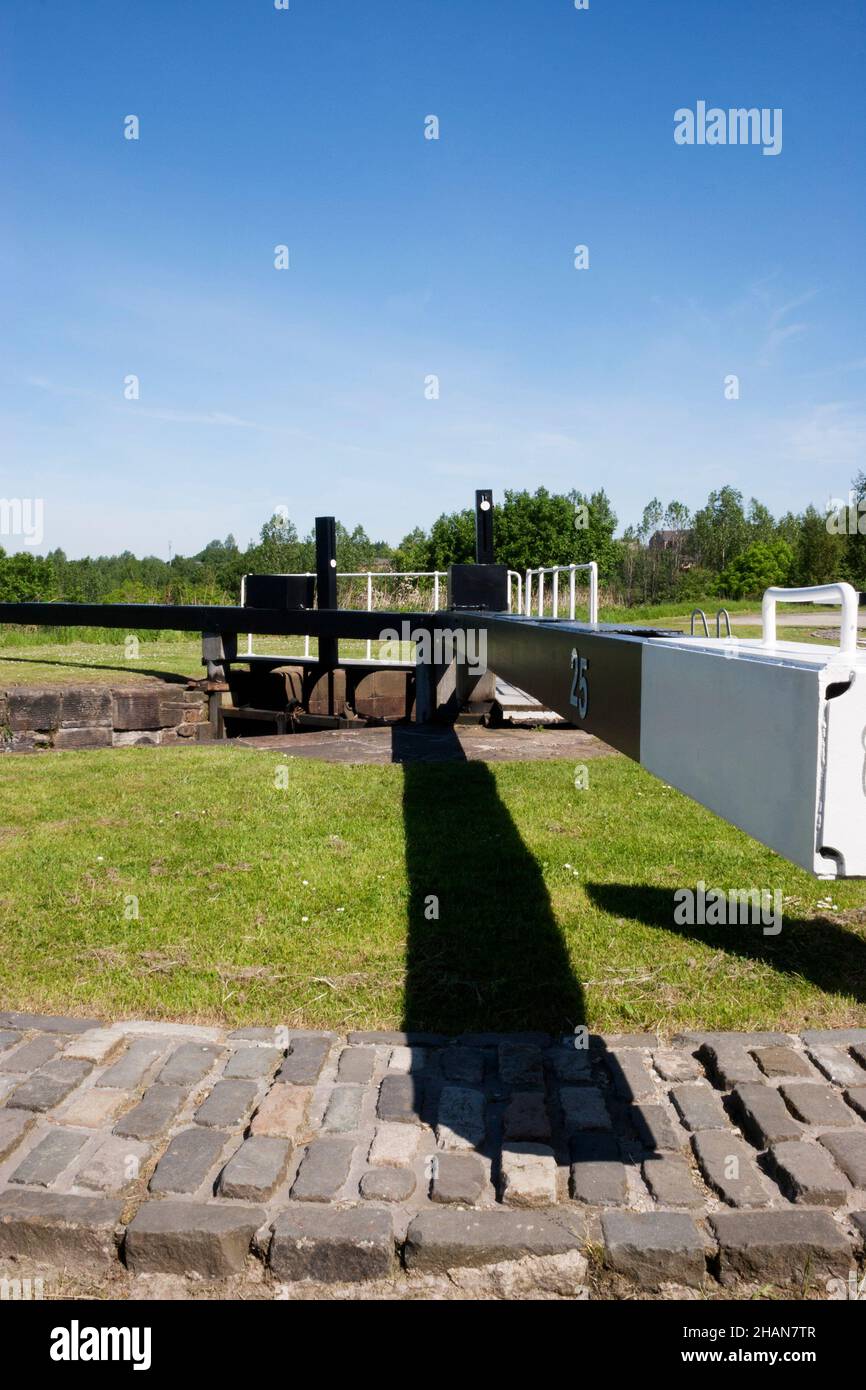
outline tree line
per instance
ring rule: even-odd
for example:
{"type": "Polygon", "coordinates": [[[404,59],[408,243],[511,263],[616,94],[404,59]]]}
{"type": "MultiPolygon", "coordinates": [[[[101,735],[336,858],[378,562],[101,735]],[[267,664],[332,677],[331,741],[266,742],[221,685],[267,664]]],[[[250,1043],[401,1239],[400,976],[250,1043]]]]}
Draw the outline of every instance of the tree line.
{"type": "MultiPolygon", "coordinates": [[[[771,585],[810,585],[845,579],[866,590],[866,474],[859,473],[852,483],[851,505],[828,515],[811,506],[775,519],[765,505],[728,485],[710,493],[705,505],[694,513],[678,501],[650,500],[637,523],[616,536],[618,521],[605,491],[553,493],[541,486],[535,492],[508,490],[494,512],[494,536],[497,560],[520,572],[529,567],[597,561],[601,585],[609,601],[630,605],[685,600],[754,598],[771,585]]],[[[155,556],[137,557],[127,551],[117,555],[69,559],[60,548],[40,557],[26,551],[8,555],[0,548],[0,600],[9,601],[212,603],[237,602],[243,573],[301,572],[315,570],[314,534],[301,535],[287,515],[275,515],[263,524],[258,538],[242,549],[232,535],[210,542],[196,554],[165,560],[155,556]]],[[[418,526],[394,546],[370,538],[360,525],[350,530],[337,523],[337,554],[340,571],[427,571],[474,559],[474,511],[469,508],[440,515],[428,530],[418,526]]]]}

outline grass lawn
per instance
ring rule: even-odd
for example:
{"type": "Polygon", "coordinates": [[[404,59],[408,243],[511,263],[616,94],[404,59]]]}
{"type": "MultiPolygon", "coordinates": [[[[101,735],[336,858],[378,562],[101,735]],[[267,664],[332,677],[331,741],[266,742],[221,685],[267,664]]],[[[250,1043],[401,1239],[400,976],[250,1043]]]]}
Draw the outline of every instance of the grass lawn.
{"type": "Polygon", "coordinates": [[[6,756],[0,766],[0,1007],[240,1023],[273,1022],[340,1028],[412,1026],[449,1032],[466,1029],[570,1028],[584,1021],[599,1029],[768,1028],[862,1025],[866,1022],[866,885],[818,883],[618,756],[590,761],[588,790],[575,790],[572,762],[341,767],[226,746],[6,756]],[[759,927],[687,928],[673,925],[673,890],[703,879],[712,887],[781,888],[787,897],[782,934],[764,937],[759,927]],[[279,766],[288,766],[286,790],[277,787],[279,766]]]}

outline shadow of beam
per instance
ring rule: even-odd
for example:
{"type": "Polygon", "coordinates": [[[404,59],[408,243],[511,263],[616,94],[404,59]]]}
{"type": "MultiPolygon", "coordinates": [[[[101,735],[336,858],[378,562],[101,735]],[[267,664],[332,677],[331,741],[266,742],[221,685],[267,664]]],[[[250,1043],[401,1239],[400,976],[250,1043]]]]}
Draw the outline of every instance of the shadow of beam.
{"type": "Polygon", "coordinates": [[[403,808],[409,900],[404,1029],[457,1035],[464,1032],[517,1031],[570,1032],[585,1020],[583,991],[571,965],[540,869],[499,796],[495,778],[485,763],[467,761],[452,730],[437,734],[437,762],[406,761],[400,729],[393,730],[393,759],[403,762],[403,808]],[[452,761],[442,764],[443,739],[449,744],[452,761]]]}
{"type": "Polygon", "coordinates": [[[823,918],[807,919],[784,916],[781,930],[777,936],[765,936],[760,925],[693,926],[674,923],[674,890],[638,883],[586,883],[586,890],[591,900],[606,913],[700,941],[715,950],[764,963],[780,973],[800,976],[826,992],[866,1002],[866,941],[844,927],[823,918]]]}

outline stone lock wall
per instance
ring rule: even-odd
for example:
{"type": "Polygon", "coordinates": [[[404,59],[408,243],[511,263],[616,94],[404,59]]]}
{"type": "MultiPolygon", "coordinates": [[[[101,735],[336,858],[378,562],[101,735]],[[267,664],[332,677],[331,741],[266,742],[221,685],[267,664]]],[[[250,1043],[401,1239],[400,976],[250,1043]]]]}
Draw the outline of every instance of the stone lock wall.
{"type": "Polygon", "coordinates": [[[212,737],[206,692],[179,686],[118,687],[80,685],[16,687],[0,693],[0,751],[25,751],[165,744],[190,739],[199,740],[212,737]]]}

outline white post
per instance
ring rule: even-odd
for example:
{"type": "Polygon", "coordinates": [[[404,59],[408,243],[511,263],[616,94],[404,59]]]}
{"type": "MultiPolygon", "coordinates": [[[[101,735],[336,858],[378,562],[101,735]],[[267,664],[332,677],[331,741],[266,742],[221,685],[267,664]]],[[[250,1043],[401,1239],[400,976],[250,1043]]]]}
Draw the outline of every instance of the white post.
{"type": "MultiPolygon", "coordinates": [[[[367,572],[367,611],[372,613],[372,572],[367,572]]],[[[372,651],[372,646],[371,639],[368,637],[366,645],[366,657],[368,661],[371,659],[372,651]]]]}
{"type": "Polygon", "coordinates": [[[553,572],[552,612],[554,619],[558,619],[558,602],[559,580],[559,570],[557,567],[553,572]]]}
{"type": "Polygon", "coordinates": [[[589,564],[590,574],[590,586],[589,619],[590,623],[596,624],[598,621],[598,567],[597,562],[593,561],[589,564]]]}
{"type": "Polygon", "coordinates": [[[569,568],[569,612],[570,620],[575,620],[576,593],[575,591],[576,581],[576,567],[573,563],[569,568]]]}

